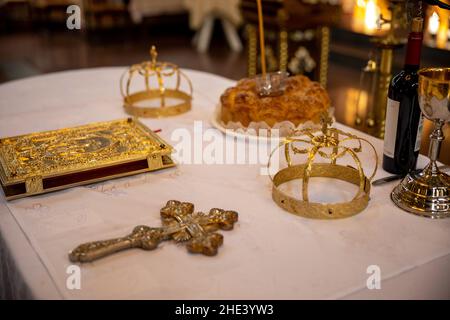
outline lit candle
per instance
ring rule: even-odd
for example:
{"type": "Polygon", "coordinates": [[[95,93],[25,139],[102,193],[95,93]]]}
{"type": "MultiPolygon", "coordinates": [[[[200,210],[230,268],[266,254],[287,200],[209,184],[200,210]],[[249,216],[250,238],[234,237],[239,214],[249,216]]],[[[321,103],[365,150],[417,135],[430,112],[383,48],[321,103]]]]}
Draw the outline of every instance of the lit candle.
{"type": "Polygon", "coordinates": [[[430,34],[434,36],[435,35],[438,33],[440,21],[439,23],[439,15],[435,12],[434,11],[430,18],[428,24],[428,30],[430,34]]]}
{"type": "Polygon", "coordinates": [[[262,7],[261,0],[257,0],[258,15],[259,27],[260,47],[261,60],[262,74],[263,78],[265,78],[266,74],[266,67],[265,54],[264,33],[263,20],[262,7]]]}
{"type": "Polygon", "coordinates": [[[370,31],[377,29],[377,21],[379,17],[379,10],[374,0],[369,0],[366,5],[365,18],[365,24],[366,28],[370,31]]]}

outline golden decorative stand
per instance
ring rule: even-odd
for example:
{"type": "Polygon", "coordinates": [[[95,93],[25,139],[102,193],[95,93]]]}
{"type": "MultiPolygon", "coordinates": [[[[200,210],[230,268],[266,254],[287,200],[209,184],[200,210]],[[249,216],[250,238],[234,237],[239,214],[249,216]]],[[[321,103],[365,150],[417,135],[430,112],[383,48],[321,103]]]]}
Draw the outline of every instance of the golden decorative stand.
{"type": "MultiPolygon", "coordinates": [[[[313,80],[320,82],[321,86],[326,86],[327,79],[330,32],[329,26],[334,24],[340,16],[341,9],[339,5],[334,5],[323,3],[314,3],[306,1],[291,0],[283,1],[275,1],[263,0],[265,37],[266,41],[265,52],[267,63],[267,72],[281,71],[293,74],[304,74],[313,80]]],[[[241,5],[241,10],[246,22],[246,43],[248,58],[248,76],[254,76],[260,73],[261,68],[257,43],[258,35],[256,8],[256,0],[242,0],[241,5]]]]}
{"type": "MultiPolygon", "coordinates": [[[[388,91],[389,86],[392,76],[392,69],[394,54],[394,50],[402,47],[406,41],[405,32],[407,24],[406,9],[406,5],[404,0],[390,0],[388,9],[391,11],[391,19],[387,20],[380,16],[380,29],[383,24],[389,24],[390,28],[386,34],[373,40],[379,52],[380,56],[378,63],[371,59],[363,72],[377,73],[373,79],[374,83],[370,85],[372,91],[367,94],[373,101],[368,102],[368,110],[366,116],[366,124],[368,133],[380,138],[384,138],[385,129],[386,107],[388,91]]],[[[357,107],[356,126],[362,123],[359,113],[359,104],[357,107]]]]}

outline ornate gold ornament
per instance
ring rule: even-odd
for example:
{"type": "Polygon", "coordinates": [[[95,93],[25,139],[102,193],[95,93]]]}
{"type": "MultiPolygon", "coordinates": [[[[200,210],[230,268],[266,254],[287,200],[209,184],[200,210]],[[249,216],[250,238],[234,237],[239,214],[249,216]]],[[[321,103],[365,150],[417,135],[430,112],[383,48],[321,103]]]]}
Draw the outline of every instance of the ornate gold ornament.
{"type": "Polygon", "coordinates": [[[154,250],[162,241],[171,240],[186,244],[188,251],[192,253],[200,253],[209,256],[213,256],[217,254],[219,248],[223,243],[223,236],[215,231],[220,230],[231,230],[238,219],[238,212],[214,208],[206,214],[202,212],[194,212],[194,204],[187,202],[182,202],[174,200],[170,200],[160,211],[162,222],[162,227],[156,228],[141,225],[134,228],[131,234],[124,237],[113,239],[86,243],[79,246],[69,253],[69,259],[73,262],[89,262],[126,249],[135,248],[140,248],[146,250],[154,250]]]}
{"type": "Polygon", "coordinates": [[[172,147],[136,119],[124,119],[90,124],[81,126],[0,139],[0,180],[6,199],[11,199],[58,190],[74,186],[173,166],[175,165],[171,158],[172,147]]]}
{"type": "Polygon", "coordinates": [[[150,51],[151,61],[145,61],[139,64],[135,64],[122,74],[120,81],[120,88],[124,103],[124,109],[128,114],[139,117],[151,117],[151,118],[172,116],[187,112],[191,109],[191,103],[193,90],[190,79],[181,71],[177,65],[167,62],[161,62],[157,61],[157,51],[153,45],[150,51]],[[132,85],[142,85],[143,82],[145,90],[132,92],[132,85]],[[175,83],[174,87],[167,87],[166,81],[170,79],[174,79],[175,83]],[[151,85],[151,78],[155,78],[156,86],[151,85]],[[153,105],[152,106],[141,104],[143,101],[153,105]],[[187,87],[188,91],[183,91],[181,87],[187,87]],[[143,81],[139,84],[137,78],[143,81]],[[158,106],[153,106],[156,100],[158,106]]]}
{"type": "Polygon", "coordinates": [[[373,145],[367,140],[331,127],[332,119],[327,115],[322,116],[322,131],[307,129],[297,131],[293,136],[285,138],[272,153],[268,165],[270,169],[272,156],[283,147],[287,166],[279,171],[271,178],[273,183],[272,194],[273,200],[283,209],[297,215],[309,218],[320,219],[335,219],[348,217],[357,214],[366,208],[369,200],[371,181],[375,175],[377,168],[377,154],[373,145]],[[342,180],[359,186],[359,190],[352,200],[348,202],[332,203],[317,203],[309,202],[308,185],[310,177],[324,177],[342,180]],[[374,152],[375,160],[375,167],[370,177],[366,177],[357,153],[362,152],[362,142],[369,144],[374,152]],[[283,192],[279,187],[283,184],[294,179],[302,179],[302,199],[298,199],[283,192]],[[356,164],[356,168],[337,164],[337,159],[341,158],[349,154],[356,164]],[[291,154],[307,155],[306,163],[297,165],[292,164],[291,154]],[[330,163],[313,163],[317,155],[330,160],[330,163]],[[352,141],[356,146],[346,145],[352,141]]]}

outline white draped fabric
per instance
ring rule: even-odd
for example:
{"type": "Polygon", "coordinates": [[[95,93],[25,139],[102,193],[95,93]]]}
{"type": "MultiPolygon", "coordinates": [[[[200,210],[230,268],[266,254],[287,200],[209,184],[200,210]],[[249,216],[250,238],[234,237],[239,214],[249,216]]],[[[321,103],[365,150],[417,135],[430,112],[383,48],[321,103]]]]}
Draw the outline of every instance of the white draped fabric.
{"type": "Polygon", "coordinates": [[[134,23],[141,23],[143,18],[161,15],[189,12],[190,18],[190,27],[195,30],[200,29],[205,20],[209,16],[213,16],[217,18],[222,18],[227,20],[235,26],[240,26],[242,19],[239,9],[239,4],[240,0],[229,0],[225,1],[221,0],[154,0],[150,1],[146,0],[131,0],[128,7],[132,19],[134,23]]]}
{"type": "Polygon", "coordinates": [[[128,7],[129,12],[132,19],[134,23],[142,23],[143,18],[169,14],[175,14],[185,12],[186,8],[184,4],[184,0],[154,0],[150,1],[146,0],[130,0],[128,7]]]}
{"type": "MultiPolygon", "coordinates": [[[[395,207],[388,197],[395,183],[373,188],[368,208],[355,217],[333,221],[308,220],[285,212],[272,201],[269,177],[260,175],[261,165],[197,165],[181,164],[174,168],[7,202],[0,195],[0,298],[32,298],[101,299],[107,298],[170,299],[279,299],[373,297],[392,298],[450,298],[450,220],[433,221],[408,214],[395,207]],[[67,289],[68,252],[82,242],[122,236],[130,232],[136,224],[160,225],[159,210],[170,198],[193,202],[199,211],[217,207],[239,211],[239,221],[233,231],[223,231],[224,243],[216,257],[189,254],[184,246],[166,242],[153,251],[129,250],[94,262],[81,265],[81,290],[67,289]],[[381,290],[367,290],[366,283],[368,277],[367,268],[372,265],[380,266],[381,290]]],[[[126,117],[121,105],[119,78],[125,68],[100,68],[50,74],[7,83],[0,86],[0,137],[10,136],[126,117]]],[[[179,144],[172,137],[176,129],[183,128],[192,134],[195,120],[201,120],[204,129],[211,127],[210,120],[221,93],[235,82],[209,73],[186,70],[195,88],[192,112],[170,118],[141,120],[151,129],[162,129],[160,135],[175,147],[179,144]]],[[[344,183],[329,180],[311,184],[310,196],[320,200],[347,197],[352,189],[344,183]]],[[[361,157],[367,171],[371,168],[371,154],[364,152],[361,157]]],[[[381,155],[382,141],[368,136],[381,155]]],[[[380,168],[376,178],[388,175],[380,168]]],[[[359,134],[363,134],[338,124],[340,128],[359,134]]],[[[423,166],[426,160],[421,156],[418,165],[423,166]]]]}
{"type": "Polygon", "coordinates": [[[205,20],[208,16],[213,16],[216,18],[225,19],[232,23],[235,27],[241,25],[242,19],[239,7],[240,0],[229,0],[225,1],[219,0],[184,0],[185,6],[189,10],[190,14],[190,24],[191,28],[196,30],[200,28],[203,24],[205,20]]]}

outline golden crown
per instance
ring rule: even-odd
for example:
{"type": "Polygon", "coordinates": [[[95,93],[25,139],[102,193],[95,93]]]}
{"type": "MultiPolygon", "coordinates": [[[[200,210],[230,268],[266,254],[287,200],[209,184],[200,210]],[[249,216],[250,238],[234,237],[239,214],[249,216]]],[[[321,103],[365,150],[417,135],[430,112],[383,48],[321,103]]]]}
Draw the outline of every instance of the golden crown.
{"type": "Polygon", "coordinates": [[[377,168],[377,154],[373,145],[365,139],[331,127],[332,119],[328,114],[323,114],[322,119],[322,128],[320,132],[310,129],[299,130],[292,136],[285,138],[271,154],[268,165],[270,169],[272,156],[284,146],[284,155],[288,166],[280,170],[271,178],[273,183],[272,194],[273,200],[283,209],[297,215],[309,218],[322,219],[335,219],[348,217],[357,214],[366,208],[369,200],[371,181],[375,175],[377,168]],[[351,201],[335,203],[317,203],[309,202],[308,191],[308,182],[311,177],[324,177],[342,180],[359,186],[359,190],[351,201]],[[362,152],[362,142],[369,144],[374,152],[375,160],[375,167],[371,176],[367,179],[357,153],[362,152]],[[283,184],[294,179],[302,179],[302,201],[283,192],[279,187],[283,184]],[[341,158],[348,154],[354,161],[357,168],[337,164],[337,159],[341,158]],[[308,156],[306,162],[298,165],[293,165],[291,154],[299,154],[308,156]],[[330,163],[313,163],[317,155],[330,161],[330,163]],[[357,146],[348,146],[348,141],[352,141],[357,146]]]}
{"type": "Polygon", "coordinates": [[[120,87],[126,112],[133,116],[142,117],[163,117],[172,116],[186,112],[190,110],[193,90],[191,82],[187,76],[181,71],[177,65],[167,62],[161,62],[157,61],[157,52],[155,46],[152,46],[150,50],[151,60],[132,65],[129,69],[125,71],[120,80],[120,87]],[[139,105],[145,101],[149,102],[158,101],[157,106],[147,106],[139,105]],[[140,86],[144,85],[144,90],[138,90],[132,92],[132,86],[140,85],[138,81],[142,81],[140,86]],[[173,81],[172,87],[167,87],[166,80],[173,81]],[[156,85],[152,86],[152,78],[156,79],[156,85]],[[187,87],[188,91],[182,91],[181,87],[187,87]]]}

